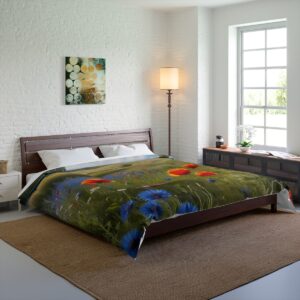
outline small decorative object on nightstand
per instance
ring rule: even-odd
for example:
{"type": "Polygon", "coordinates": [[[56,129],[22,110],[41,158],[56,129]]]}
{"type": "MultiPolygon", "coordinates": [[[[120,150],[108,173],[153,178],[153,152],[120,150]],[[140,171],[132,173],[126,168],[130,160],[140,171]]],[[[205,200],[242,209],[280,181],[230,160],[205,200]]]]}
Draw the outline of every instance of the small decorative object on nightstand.
{"type": "MultiPolygon", "coordinates": [[[[14,201],[18,200],[18,193],[20,192],[21,188],[21,172],[16,171],[12,171],[5,174],[0,174],[0,202],[7,202],[14,201]]],[[[21,208],[20,203],[18,203],[18,207],[20,211],[21,208]]]]}
{"type": "Polygon", "coordinates": [[[250,141],[248,141],[244,140],[246,141],[241,141],[241,142],[237,144],[240,150],[245,153],[250,151],[252,146],[252,142],[250,141]]]}
{"type": "Polygon", "coordinates": [[[252,142],[256,132],[256,130],[253,126],[245,125],[242,125],[238,126],[238,137],[239,143],[238,141],[237,145],[241,151],[241,152],[245,153],[249,152],[253,144],[252,142]]]}
{"type": "Polygon", "coordinates": [[[224,140],[223,136],[219,135],[217,135],[216,138],[216,148],[221,148],[224,144],[224,140]]]}
{"type": "Polygon", "coordinates": [[[7,174],[7,167],[8,161],[6,160],[0,160],[0,174],[7,174]]]}

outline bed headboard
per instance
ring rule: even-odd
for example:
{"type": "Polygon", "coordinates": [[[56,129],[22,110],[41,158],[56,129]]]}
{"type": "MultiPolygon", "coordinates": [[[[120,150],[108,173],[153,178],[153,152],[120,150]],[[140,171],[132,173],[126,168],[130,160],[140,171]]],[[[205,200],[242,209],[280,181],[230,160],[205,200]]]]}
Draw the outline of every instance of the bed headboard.
{"type": "Polygon", "coordinates": [[[97,156],[102,157],[101,153],[99,149],[99,145],[112,144],[146,143],[151,150],[153,150],[152,136],[151,129],[146,129],[106,132],[84,133],[76,134],[54,135],[48,136],[26,137],[20,138],[21,148],[22,172],[22,184],[25,185],[26,181],[26,176],[27,174],[39,172],[45,170],[46,168],[39,156],[37,152],[41,150],[60,149],[69,149],[83,147],[91,147],[97,156]]]}

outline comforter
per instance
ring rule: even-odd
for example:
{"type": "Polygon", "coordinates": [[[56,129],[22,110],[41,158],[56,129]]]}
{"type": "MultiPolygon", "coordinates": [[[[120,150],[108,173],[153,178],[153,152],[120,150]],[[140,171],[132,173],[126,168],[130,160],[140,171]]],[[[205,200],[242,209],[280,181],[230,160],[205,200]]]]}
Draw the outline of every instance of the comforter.
{"type": "Polygon", "coordinates": [[[49,215],[94,235],[103,237],[110,242],[126,251],[129,255],[135,258],[141,245],[148,226],[153,222],[180,215],[199,211],[221,206],[251,198],[280,192],[284,188],[277,180],[249,173],[216,168],[178,161],[167,158],[153,158],[139,161],[131,161],[91,167],[83,167],[71,170],[62,168],[46,172],[33,182],[20,196],[21,203],[29,205],[49,215]]]}

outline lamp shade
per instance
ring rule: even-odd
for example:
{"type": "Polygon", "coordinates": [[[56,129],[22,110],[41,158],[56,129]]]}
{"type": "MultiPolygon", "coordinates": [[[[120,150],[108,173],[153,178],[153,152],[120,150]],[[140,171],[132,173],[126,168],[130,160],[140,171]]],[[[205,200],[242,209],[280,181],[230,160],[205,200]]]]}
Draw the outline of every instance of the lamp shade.
{"type": "Polygon", "coordinates": [[[165,68],[160,68],[160,89],[165,90],[174,90],[179,89],[179,68],[167,67],[165,68]]]}

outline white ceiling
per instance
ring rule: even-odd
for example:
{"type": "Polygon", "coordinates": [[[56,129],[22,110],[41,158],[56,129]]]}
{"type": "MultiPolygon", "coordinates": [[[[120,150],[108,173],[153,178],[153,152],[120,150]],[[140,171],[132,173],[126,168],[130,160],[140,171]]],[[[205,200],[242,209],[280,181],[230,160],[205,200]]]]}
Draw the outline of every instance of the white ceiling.
{"type": "Polygon", "coordinates": [[[110,2],[115,2],[125,4],[135,5],[152,8],[163,8],[167,9],[179,7],[203,6],[208,7],[215,7],[246,2],[257,1],[259,0],[107,0],[110,2]]]}

